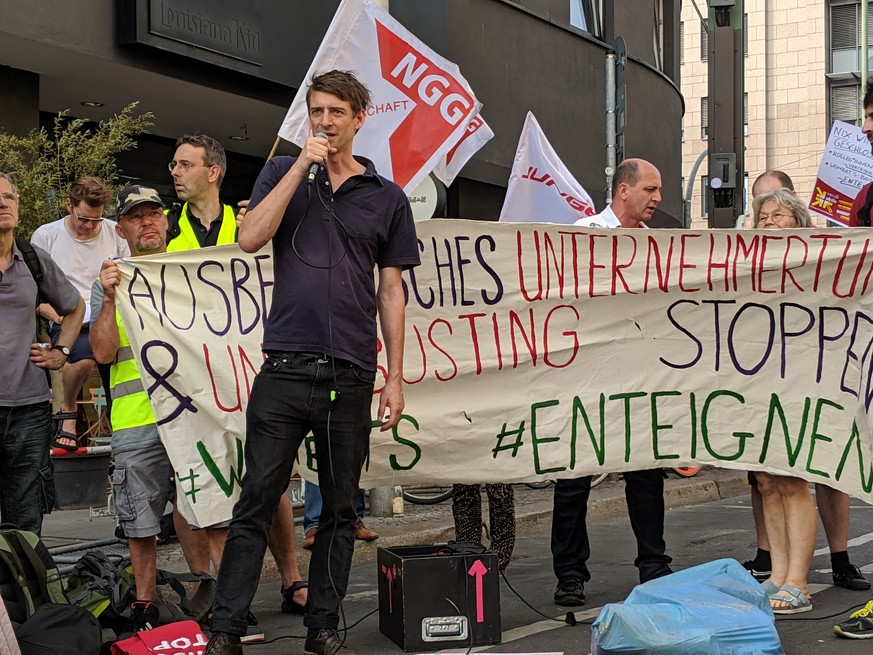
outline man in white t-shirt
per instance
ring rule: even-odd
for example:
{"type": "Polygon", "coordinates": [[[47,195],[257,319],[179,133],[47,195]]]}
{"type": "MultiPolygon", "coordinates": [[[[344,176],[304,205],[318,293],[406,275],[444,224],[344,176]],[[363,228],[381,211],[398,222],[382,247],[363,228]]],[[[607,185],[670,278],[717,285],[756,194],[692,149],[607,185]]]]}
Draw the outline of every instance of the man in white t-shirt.
{"type": "MultiPolygon", "coordinates": [[[[560,606],[581,606],[585,603],[584,585],[591,579],[587,564],[590,554],[587,527],[587,505],[590,492],[591,476],[557,480],[554,490],[551,548],[553,559],[553,569],[558,581],[553,601],[560,606]]],[[[637,544],[638,555],[635,561],[641,583],[672,573],[664,539],[664,483],[662,469],[624,472],[628,513],[637,544]]],[[[610,228],[645,228],[661,199],[661,175],[654,165],[642,159],[627,159],[618,164],[613,180],[612,204],[599,214],[576,221],[575,225],[610,228]]]]}
{"type": "MultiPolygon", "coordinates": [[[[96,177],[82,176],[72,183],[66,202],[69,214],[60,220],[40,226],[31,237],[31,243],[48,252],[85,301],[86,311],[82,328],[76,341],[70,349],[66,364],[62,367],[63,395],[60,414],[55,417],[62,420],[61,430],[52,443],[53,447],[75,450],[80,444],[76,431],[77,397],[92,372],[95,362],[88,341],[91,287],[97,277],[103,261],[110,257],[129,257],[129,249],[125,240],[118,235],[113,221],[103,218],[104,207],[114,195],[112,187],[96,177]]],[[[64,317],[58,315],[49,304],[40,304],[39,313],[51,322],[50,331],[52,342],[56,341],[64,317]]],[[[103,389],[109,389],[106,379],[103,389]]]]}

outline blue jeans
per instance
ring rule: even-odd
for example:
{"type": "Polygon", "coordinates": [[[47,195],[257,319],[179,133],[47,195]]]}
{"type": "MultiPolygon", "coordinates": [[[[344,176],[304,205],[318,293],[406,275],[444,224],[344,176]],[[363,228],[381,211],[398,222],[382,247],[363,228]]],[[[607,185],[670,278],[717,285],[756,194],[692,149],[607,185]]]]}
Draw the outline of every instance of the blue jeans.
{"type": "Polygon", "coordinates": [[[322,522],[312,552],[309,575],[309,602],[304,624],[310,629],[337,628],[340,603],[346,592],[353,553],[356,521],[355,498],[369,442],[375,371],[367,371],[346,361],[311,353],[269,352],[253,385],[247,411],[246,468],[240,497],[234,508],[224,549],[213,613],[212,631],[244,636],[247,628],[246,616],[257,588],[273,513],[289,482],[294,459],[305,435],[312,431],[318,459],[318,477],[323,500],[322,522]],[[331,390],[339,391],[338,401],[331,401],[331,390]]]}
{"type": "Polygon", "coordinates": [[[23,529],[40,533],[44,514],[50,513],[54,506],[55,492],[53,478],[53,466],[50,458],[51,410],[48,401],[17,407],[0,406],[0,514],[3,523],[12,523],[23,529]]]}
{"type": "MultiPolygon", "coordinates": [[[[319,486],[308,481],[305,481],[304,502],[304,517],[303,526],[304,532],[312,528],[317,528],[320,523],[320,518],[322,511],[322,500],[319,486]]],[[[356,515],[358,519],[362,519],[365,512],[365,493],[363,489],[359,489],[356,498],[356,515]]]]}

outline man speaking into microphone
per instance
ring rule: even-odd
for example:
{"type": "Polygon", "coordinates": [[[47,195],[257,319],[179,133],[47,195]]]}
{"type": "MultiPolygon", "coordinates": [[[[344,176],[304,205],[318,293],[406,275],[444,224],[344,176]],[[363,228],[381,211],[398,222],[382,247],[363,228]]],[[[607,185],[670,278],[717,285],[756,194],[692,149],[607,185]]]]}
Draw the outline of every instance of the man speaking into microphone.
{"type": "Polygon", "coordinates": [[[333,71],[312,77],[306,97],[311,133],[298,158],[277,157],[268,162],[255,184],[249,208],[239,232],[239,246],[247,252],[255,252],[272,240],[275,277],[272,304],[262,340],[266,358],[253,385],[247,410],[246,467],[240,498],[235,505],[222,560],[212,626],[214,632],[205,655],[241,655],[240,637],[247,631],[246,616],[258,583],[271,517],[290,477],[295,456],[305,435],[313,431],[323,508],[310,562],[308,607],[304,622],[308,630],[303,652],[315,655],[351,654],[338,631],[339,605],[345,595],[354,547],[355,498],[371,430],[371,404],[376,374],[376,316],[378,312],[387,361],[387,378],[379,399],[378,416],[383,431],[395,426],[403,410],[402,371],[405,314],[401,272],[420,263],[413,220],[406,194],[394,183],[378,175],[371,161],[352,155],[355,135],[364,123],[370,94],[351,72],[333,71]],[[374,283],[373,270],[378,265],[378,284],[374,283]]]}

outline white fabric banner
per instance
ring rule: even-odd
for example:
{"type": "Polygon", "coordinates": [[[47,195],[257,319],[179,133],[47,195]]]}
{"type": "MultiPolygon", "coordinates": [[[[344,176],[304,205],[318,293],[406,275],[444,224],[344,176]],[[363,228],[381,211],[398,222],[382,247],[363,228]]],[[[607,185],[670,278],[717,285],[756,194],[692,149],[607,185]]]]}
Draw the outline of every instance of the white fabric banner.
{"type": "MultiPolygon", "coordinates": [[[[442,219],[417,224],[423,264],[403,274],[408,296],[404,369],[406,408],[395,431],[373,430],[364,486],[438,482],[518,482],[607,472],[698,464],[790,474],[830,485],[870,502],[873,498],[870,406],[873,401],[873,261],[869,234],[859,229],[752,231],[609,230],[545,224],[513,224],[442,219]]],[[[200,526],[228,519],[243,470],[244,414],[251,385],[262,360],[260,345],[273,282],[270,252],[245,255],[235,245],[125,260],[117,299],[176,473],[183,514],[200,526]]],[[[302,472],[313,466],[311,442],[299,453],[302,472]]],[[[385,381],[384,360],[380,360],[375,393],[385,381]]]]}
{"type": "Polygon", "coordinates": [[[365,122],[355,139],[355,153],[371,159],[379,173],[392,180],[409,194],[465,134],[471,119],[478,114],[481,105],[456,65],[434,52],[386,12],[368,0],[342,0],[336,13],[279,131],[279,136],[302,147],[310,133],[305,97],[312,75],[336,69],[352,71],[370,90],[373,104],[368,108],[365,122]]]}
{"type": "Polygon", "coordinates": [[[433,172],[436,177],[446,186],[450,186],[453,181],[460,171],[476,152],[482,148],[495,134],[480,115],[472,117],[465,132],[460,141],[453,146],[446,155],[442,162],[437,165],[433,172]]]}
{"type": "Polygon", "coordinates": [[[563,163],[545,136],[533,114],[528,111],[521,134],[499,220],[503,222],[527,222],[537,220],[553,223],[572,224],[578,219],[597,214],[593,202],[588,194],[563,163]]]}

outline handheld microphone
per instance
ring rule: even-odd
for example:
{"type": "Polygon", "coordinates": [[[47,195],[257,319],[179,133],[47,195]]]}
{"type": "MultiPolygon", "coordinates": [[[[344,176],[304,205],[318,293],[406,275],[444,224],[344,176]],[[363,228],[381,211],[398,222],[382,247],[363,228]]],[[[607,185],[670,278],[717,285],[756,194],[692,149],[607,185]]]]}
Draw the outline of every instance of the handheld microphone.
{"type": "MultiPolygon", "coordinates": [[[[311,184],[314,182],[319,165],[318,163],[314,163],[310,166],[307,180],[307,184],[311,184]]],[[[319,138],[327,138],[327,135],[323,132],[319,131],[312,136],[319,138]]]]}

